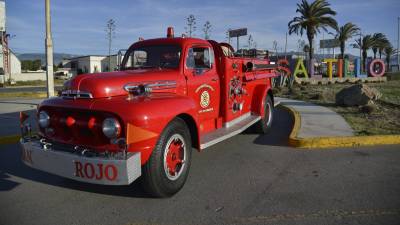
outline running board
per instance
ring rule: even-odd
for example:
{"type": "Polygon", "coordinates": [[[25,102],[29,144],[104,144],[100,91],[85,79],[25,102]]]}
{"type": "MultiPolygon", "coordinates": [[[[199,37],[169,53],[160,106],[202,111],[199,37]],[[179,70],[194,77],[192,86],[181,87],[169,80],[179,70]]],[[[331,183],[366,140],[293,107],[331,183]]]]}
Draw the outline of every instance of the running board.
{"type": "Polygon", "coordinates": [[[232,125],[227,127],[223,127],[211,132],[201,136],[201,140],[200,149],[204,149],[211,146],[216,144],[222,141],[232,137],[242,132],[257,122],[261,119],[261,116],[255,115],[250,115],[245,118],[232,125]]]}

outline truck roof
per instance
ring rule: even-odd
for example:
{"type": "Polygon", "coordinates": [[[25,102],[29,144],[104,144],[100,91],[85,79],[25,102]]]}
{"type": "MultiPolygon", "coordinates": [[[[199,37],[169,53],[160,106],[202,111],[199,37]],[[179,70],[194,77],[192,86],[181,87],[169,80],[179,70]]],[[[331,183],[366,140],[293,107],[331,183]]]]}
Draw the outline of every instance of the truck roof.
{"type": "Polygon", "coordinates": [[[133,44],[132,44],[130,48],[134,47],[132,46],[143,45],[152,45],[171,44],[179,45],[196,44],[209,44],[209,42],[203,39],[196,38],[176,37],[174,38],[162,38],[150,39],[136,42],[133,44]]]}

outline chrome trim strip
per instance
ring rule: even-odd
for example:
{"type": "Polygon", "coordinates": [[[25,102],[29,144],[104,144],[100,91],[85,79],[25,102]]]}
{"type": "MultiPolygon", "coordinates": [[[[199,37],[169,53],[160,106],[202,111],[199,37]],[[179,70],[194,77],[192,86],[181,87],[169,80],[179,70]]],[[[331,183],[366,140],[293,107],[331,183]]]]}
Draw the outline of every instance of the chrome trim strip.
{"type": "Polygon", "coordinates": [[[159,90],[176,88],[177,83],[175,82],[177,81],[169,80],[164,80],[160,81],[150,81],[138,82],[128,83],[122,88],[126,91],[129,92],[129,90],[136,88],[140,85],[145,85],[143,86],[149,87],[155,90],[159,90]]]}
{"type": "Polygon", "coordinates": [[[70,98],[77,99],[75,98],[92,99],[93,97],[93,95],[89,92],[77,90],[64,90],[66,91],[62,91],[61,96],[65,98],[70,98]]]}
{"type": "Polygon", "coordinates": [[[247,112],[249,113],[243,114],[243,115],[232,120],[228,122],[224,123],[224,127],[228,128],[231,127],[236,124],[242,121],[251,116],[251,112],[247,112]]]}
{"type": "MultiPolygon", "coordinates": [[[[239,129],[234,130],[231,132],[216,138],[210,141],[203,143],[200,145],[200,149],[204,149],[216,144],[234,136],[242,132],[260,120],[261,120],[261,117],[259,116],[253,116],[256,117],[246,124],[242,126],[241,125],[239,129]]],[[[227,129],[225,128],[219,128],[222,129],[227,129]]]]}

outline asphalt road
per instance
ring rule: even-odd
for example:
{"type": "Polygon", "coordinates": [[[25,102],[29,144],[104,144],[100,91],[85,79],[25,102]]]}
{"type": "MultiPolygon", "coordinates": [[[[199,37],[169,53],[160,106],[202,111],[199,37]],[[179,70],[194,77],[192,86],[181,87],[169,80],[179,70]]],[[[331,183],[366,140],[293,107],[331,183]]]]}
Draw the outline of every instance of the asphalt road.
{"type": "Polygon", "coordinates": [[[286,140],[291,128],[291,120],[285,111],[279,111],[279,117],[274,123],[274,129],[271,134],[264,136],[246,133],[234,137],[212,147],[201,153],[194,153],[189,179],[183,189],[173,197],[166,199],[153,199],[144,193],[138,182],[126,187],[112,187],[86,184],[73,181],[28,168],[20,162],[20,148],[16,145],[0,145],[0,224],[122,224],[290,224],[360,224],[365,225],[372,224],[399,225],[400,219],[400,146],[370,147],[328,150],[298,150],[286,146],[286,140]]]}

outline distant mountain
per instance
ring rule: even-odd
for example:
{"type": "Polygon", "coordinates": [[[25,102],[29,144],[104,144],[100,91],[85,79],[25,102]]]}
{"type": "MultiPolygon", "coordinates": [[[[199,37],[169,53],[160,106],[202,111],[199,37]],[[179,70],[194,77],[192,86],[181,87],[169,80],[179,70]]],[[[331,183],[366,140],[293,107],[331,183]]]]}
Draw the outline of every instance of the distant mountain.
{"type": "MultiPolygon", "coordinates": [[[[43,65],[44,65],[46,61],[46,57],[44,53],[24,53],[20,54],[16,53],[16,55],[21,61],[26,60],[35,60],[40,59],[43,65]]],[[[54,60],[54,64],[57,65],[64,59],[76,57],[81,56],[79,55],[68,54],[62,53],[54,53],[53,60],[54,60]]]]}

